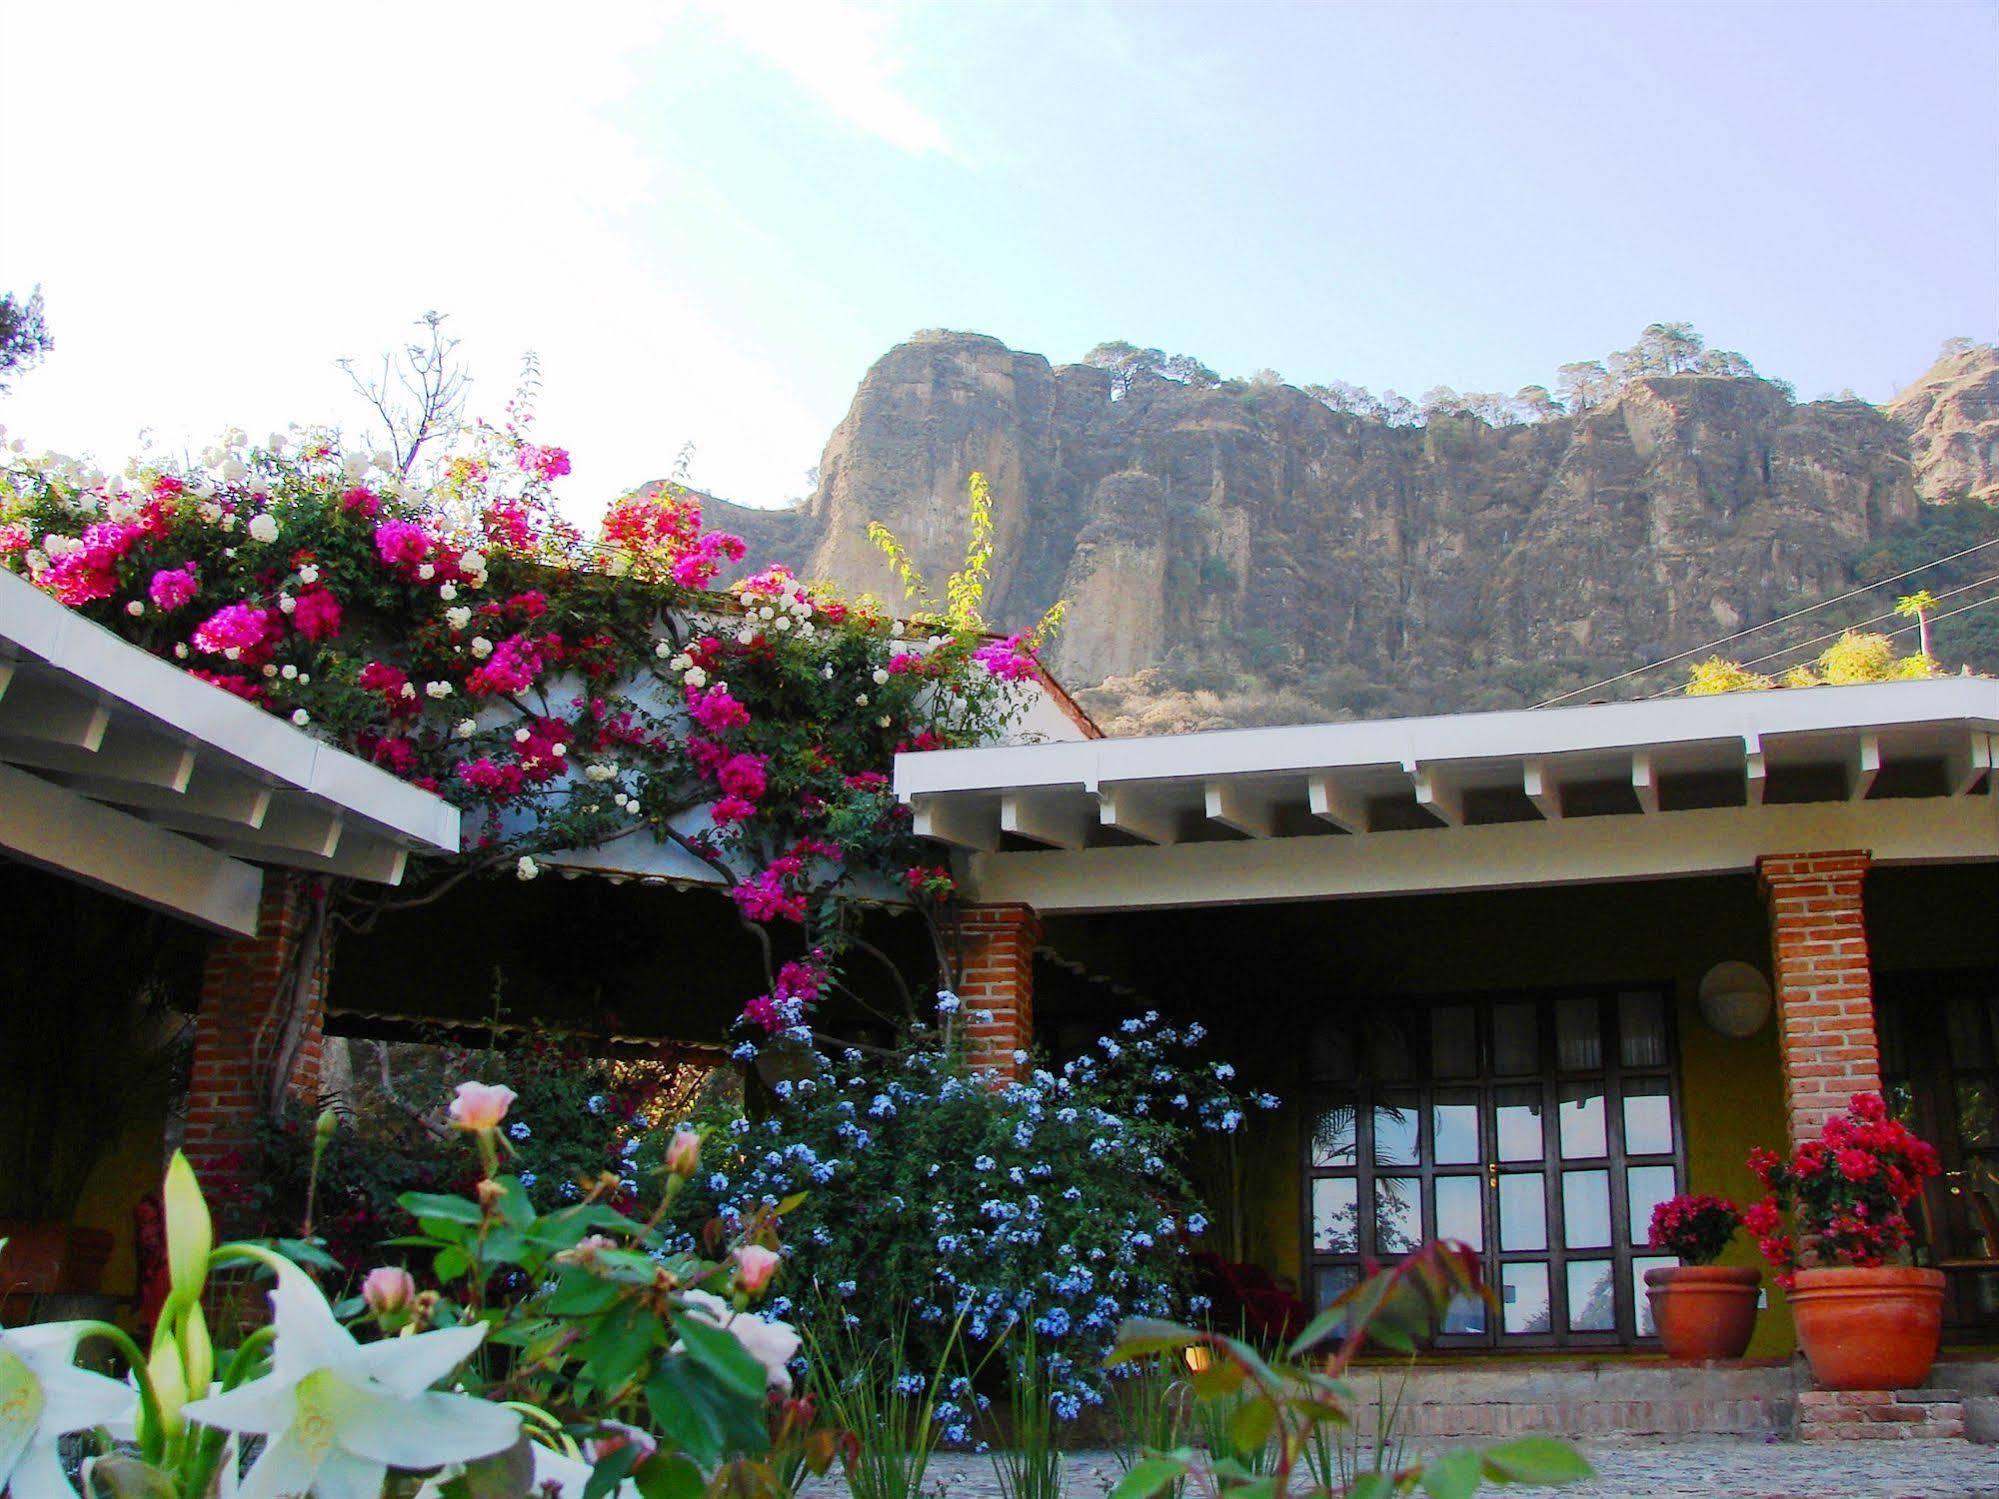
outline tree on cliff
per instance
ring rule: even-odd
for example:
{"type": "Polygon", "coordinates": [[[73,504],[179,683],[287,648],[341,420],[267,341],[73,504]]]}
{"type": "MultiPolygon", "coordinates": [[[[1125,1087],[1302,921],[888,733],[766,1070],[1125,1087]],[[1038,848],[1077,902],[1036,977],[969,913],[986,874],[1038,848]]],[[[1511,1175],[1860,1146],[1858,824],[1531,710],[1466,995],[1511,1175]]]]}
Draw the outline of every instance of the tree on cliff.
{"type": "Polygon", "coordinates": [[[53,346],[53,339],[46,326],[43,295],[39,285],[24,299],[12,293],[0,293],[0,393],[7,392],[12,376],[35,367],[53,346]]]}

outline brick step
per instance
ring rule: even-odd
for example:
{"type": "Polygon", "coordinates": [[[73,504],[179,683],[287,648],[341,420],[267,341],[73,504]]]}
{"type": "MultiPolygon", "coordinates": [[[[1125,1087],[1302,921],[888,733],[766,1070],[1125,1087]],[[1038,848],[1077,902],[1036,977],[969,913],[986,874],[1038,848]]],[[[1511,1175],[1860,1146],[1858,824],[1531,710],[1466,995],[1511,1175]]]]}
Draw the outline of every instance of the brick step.
{"type": "Polygon", "coordinates": [[[1353,1379],[1364,1401],[1379,1389],[1383,1406],[1395,1406],[1395,1433],[1414,1440],[1539,1433],[1578,1437],[1618,1434],[1640,1436],[1789,1435],[1798,1411],[1793,1377],[1788,1365],[1729,1364],[1698,1367],[1604,1362],[1580,1364],[1458,1365],[1357,1370],[1353,1379]]]}

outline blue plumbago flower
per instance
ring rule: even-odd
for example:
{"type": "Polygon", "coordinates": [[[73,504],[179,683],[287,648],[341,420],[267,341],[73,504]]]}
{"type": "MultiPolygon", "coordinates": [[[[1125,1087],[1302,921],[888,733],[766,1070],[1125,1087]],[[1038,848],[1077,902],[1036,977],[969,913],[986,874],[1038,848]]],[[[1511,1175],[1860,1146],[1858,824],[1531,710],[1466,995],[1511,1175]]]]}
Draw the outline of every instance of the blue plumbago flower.
{"type": "Polygon", "coordinates": [[[565,1180],[557,1188],[558,1196],[567,1201],[573,1201],[579,1198],[582,1192],[577,1182],[571,1180],[565,1180]]]}
{"type": "Polygon", "coordinates": [[[634,1137],[624,1142],[620,1149],[620,1154],[627,1159],[637,1154],[642,1144],[640,1138],[634,1137]]]}
{"type": "Polygon", "coordinates": [[[721,1172],[714,1172],[708,1179],[708,1187],[711,1192],[719,1196],[728,1192],[729,1188],[729,1178],[721,1172]]]}
{"type": "Polygon", "coordinates": [[[604,1096],[600,1094],[593,1094],[586,1101],[586,1106],[589,1112],[594,1115],[601,1114],[605,1101],[604,1096]]]}
{"type": "Polygon", "coordinates": [[[1231,1080],[1235,1075],[1235,1069],[1232,1064],[1218,1061],[1212,1064],[1212,1073],[1218,1080],[1225,1081],[1231,1080]]]}
{"type": "Polygon", "coordinates": [[[1197,1212],[1191,1215],[1187,1221],[1187,1232],[1192,1236],[1198,1236],[1204,1233],[1209,1225],[1208,1221],[1205,1216],[1197,1212]]]}
{"type": "Polygon", "coordinates": [[[518,1174],[519,1184],[524,1188],[532,1188],[538,1179],[533,1171],[523,1171],[518,1174]]]}
{"type": "Polygon", "coordinates": [[[525,1140],[531,1137],[531,1127],[524,1121],[518,1121],[506,1127],[510,1137],[515,1140],[525,1140]]]}
{"type": "Polygon", "coordinates": [[[948,990],[940,990],[937,995],[936,1008],[939,1013],[948,1015],[956,1012],[960,1006],[959,996],[948,990]]]}
{"type": "Polygon", "coordinates": [[[752,1042],[744,1041],[736,1046],[731,1053],[732,1059],[739,1061],[753,1061],[757,1054],[757,1048],[752,1042]]]}
{"type": "Polygon", "coordinates": [[[991,1156],[981,1154],[974,1159],[973,1164],[974,1170],[983,1173],[989,1172],[995,1169],[996,1163],[991,1156]]]}

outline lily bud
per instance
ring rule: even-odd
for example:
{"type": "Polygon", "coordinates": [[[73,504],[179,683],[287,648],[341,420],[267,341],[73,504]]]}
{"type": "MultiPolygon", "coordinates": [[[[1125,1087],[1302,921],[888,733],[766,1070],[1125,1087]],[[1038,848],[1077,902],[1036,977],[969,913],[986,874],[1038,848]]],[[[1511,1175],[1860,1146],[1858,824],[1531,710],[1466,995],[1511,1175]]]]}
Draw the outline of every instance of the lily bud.
{"type": "Polygon", "coordinates": [[[668,1146],[665,1159],[668,1172],[675,1177],[686,1179],[695,1175],[699,1165],[701,1149],[701,1137],[695,1130],[683,1127],[676,1130],[668,1146]]]}
{"type": "Polygon", "coordinates": [[[316,1121],[315,1132],[317,1139],[322,1142],[330,1140],[336,1131],[338,1123],[337,1115],[331,1107],[321,1112],[316,1121]]]}

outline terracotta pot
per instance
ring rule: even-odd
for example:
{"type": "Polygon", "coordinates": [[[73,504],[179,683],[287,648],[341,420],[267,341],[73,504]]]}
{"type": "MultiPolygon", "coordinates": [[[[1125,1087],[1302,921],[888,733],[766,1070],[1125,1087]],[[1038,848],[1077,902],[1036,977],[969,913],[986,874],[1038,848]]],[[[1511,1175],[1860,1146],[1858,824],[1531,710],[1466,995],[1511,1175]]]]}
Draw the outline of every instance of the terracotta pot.
{"type": "Polygon", "coordinates": [[[1789,1298],[1801,1346],[1821,1387],[1832,1390],[1885,1390],[1922,1386],[1939,1348],[1944,1274],[1931,1268],[1884,1267],[1836,1267],[1798,1271],[1789,1298]]]}
{"type": "Polygon", "coordinates": [[[1742,1358],[1754,1330],[1761,1274],[1755,1266],[1682,1266],[1651,1269],[1644,1273],[1655,1326],[1668,1355],[1676,1360],[1701,1361],[1742,1358]]]}

